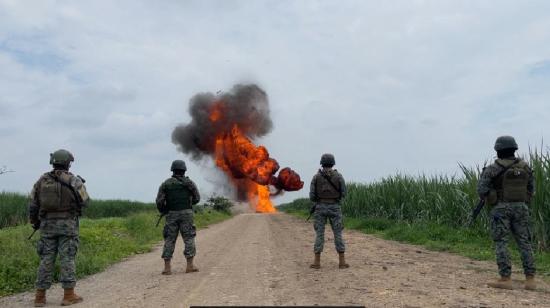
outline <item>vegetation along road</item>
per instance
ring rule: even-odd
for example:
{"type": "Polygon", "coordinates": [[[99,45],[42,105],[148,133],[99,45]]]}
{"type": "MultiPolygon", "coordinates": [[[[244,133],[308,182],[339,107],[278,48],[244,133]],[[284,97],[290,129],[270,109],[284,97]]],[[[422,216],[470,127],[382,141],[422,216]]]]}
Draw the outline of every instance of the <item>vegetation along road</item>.
{"type": "MultiPolygon", "coordinates": [[[[159,275],[162,268],[159,246],[149,253],[134,256],[109,268],[103,272],[78,281],[78,290],[86,300],[77,307],[186,307],[192,305],[310,305],[316,304],[335,305],[355,304],[373,307],[550,307],[550,284],[540,281],[538,291],[523,291],[521,281],[515,281],[515,290],[509,291],[487,288],[486,282],[495,277],[494,262],[477,261],[447,253],[431,251],[415,246],[385,240],[355,231],[346,230],[345,235],[348,245],[350,269],[338,270],[337,257],[329,241],[322,257],[322,269],[316,270],[310,269],[314,233],[310,224],[287,214],[254,214],[246,213],[199,231],[197,239],[198,250],[197,263],[201,272],[185,275],[181,243],[179,239],[174,264],[174,273],[170,276],[159,275]]],[[[34,298],[31,292],[0,298],[0,307],[28,307],[34,298]]],[[[57,306],[63,292],[57,284],[48,294],[48,306],[57,306]]],[[[515,271],[514,276],[523,279],[521,273],[515,271]]],[[[333,238],[327,232],[327,242],[333,238]]]]}

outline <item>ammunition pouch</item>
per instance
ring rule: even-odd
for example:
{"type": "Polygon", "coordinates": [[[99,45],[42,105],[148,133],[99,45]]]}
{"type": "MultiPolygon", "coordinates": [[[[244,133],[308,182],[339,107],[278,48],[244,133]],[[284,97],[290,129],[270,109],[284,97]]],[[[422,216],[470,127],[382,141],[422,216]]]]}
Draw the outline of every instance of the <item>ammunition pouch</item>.
{"type": "Polygon", "coordinates": [[[488,206],[493,206],[497,204],[499,200],[497,191],[493,189],[491,189],[485,198],[486,204],[490,205],[488,206]]]}

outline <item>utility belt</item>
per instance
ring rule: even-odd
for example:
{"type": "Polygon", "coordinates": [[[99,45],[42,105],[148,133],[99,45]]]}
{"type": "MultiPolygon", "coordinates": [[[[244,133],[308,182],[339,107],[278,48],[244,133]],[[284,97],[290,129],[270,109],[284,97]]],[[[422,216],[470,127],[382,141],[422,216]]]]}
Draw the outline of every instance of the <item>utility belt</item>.
{"type": "Polygon", "coordinates": [[[178,213],[189,213],[189,212],[193,213],[193,209],[183,209],[181,210],[170,210],[167,212],[168,214],[173,213],[177,214],[178,213]]]}
{"type": "Polygon", "coordinates": [[[330,198],[331,199],[320,198],[318,202],[321,203],[331,204],[335,204],[339,203],[339,200],[338,199],[330,198]]]}
{"type": "Polygon", "coordinates": [[[45,219],[74,219],[78,216],[74,213],[70,212],[48,212],[43,215],[44,220],[45,219]]]}
{"type": "Polygon", "coordinates": [[[525,198],[520,199],[514,198],[516,199],[506,199],[502,190],[496,190],[492,189],[489,193],[486,200],[489,205],[492,206],[496,205],[500,203],[521,202],[529,204],[530,203],[529,196],[525,196],[525,198]]]}

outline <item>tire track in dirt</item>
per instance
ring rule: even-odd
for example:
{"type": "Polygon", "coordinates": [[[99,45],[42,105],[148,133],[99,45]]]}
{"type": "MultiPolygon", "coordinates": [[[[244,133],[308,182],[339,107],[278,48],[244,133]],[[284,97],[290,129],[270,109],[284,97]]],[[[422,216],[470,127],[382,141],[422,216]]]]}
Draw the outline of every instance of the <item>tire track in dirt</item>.
{"type": "MultiPolygon", "coordinates": [[[[325,251],[322,256],[322,269],[316,270],[310,269],[314,232],[311,224],[285,214],[242,214],[198,232],[196,262],[201,272],[190,274],[184,274],[185,262],[180,238],[173,261],[173,276],[161,276],[162,264],[159,245],[150,253],[135,256],[112,266],[104,272],[79,280],[77,290],[86,300],[75,307],[186,307],[193,305],[336,305],[352,304],[374,307],[550,307],[550,285],[539,281],[540,287],[536,292],[523,290],[521,281],[515,281],[516,290],[508,291],[486,288],[486,282],[496,276],[495,265],[491,262],[474,261],[452,254],[428,251],[419,247],[380,239],[354,231],[346,231],[347,255],[351,268],[343,270],[338,269],[332,236],[327,229],[325,251]]],[[[33,299],[31,291],[0,299],[0,307],[30,307],[33,299]]],[[[58,306],[63,293],[58,283],[48,293],[48,306],[58,306]]],[[[517,270],[513,276],[524,278],[517,270]]]]}

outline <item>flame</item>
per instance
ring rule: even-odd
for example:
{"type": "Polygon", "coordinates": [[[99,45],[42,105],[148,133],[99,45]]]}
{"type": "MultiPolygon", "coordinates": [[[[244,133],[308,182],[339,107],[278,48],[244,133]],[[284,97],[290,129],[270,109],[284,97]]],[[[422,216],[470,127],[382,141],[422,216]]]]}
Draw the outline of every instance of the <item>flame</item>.
{"type": "Polygon", "coordinates": [[[211,122],[215,122],[219,121],[222,117],[223,111],[223,104],[219,103],[218,104],[214,104],[210,111],[209,118],[211,122]]]}
{"type": "Polygon", "coordinates": [[[269,187],[261,185],[252,182],[250,184],[251,188],[248,193],[248,198],[250,203],[255,205],[256,212],[263,213],[270,213],[277,212],[271,201],[269,187]]]}
{"type": "MultiPolygon", "coordinates": [[[[250,204],[255,208],[256,212],[266,213],[277,212],[270,199],[271,194],[268,185],[274,185],[279,191],[284,190],[292,191],[301,189],[304,186],[298,174],[289,168],[283,168],[276,178],[275,174],[280,167],[277,161],[269,156],[267,149],[263,146],[257,146],[246,136],[238,125],[233,124],[230,130],[220,135],[216,136],[215,143],[214,159],[216,166],[225,172],[236,187],[246,190],[246,196],[250,204]]],[[[214,104],[210,110],[209,119],[214,125],[218,124],[223,119],[224,105],[220,102],[214,104]]]]}

